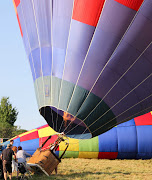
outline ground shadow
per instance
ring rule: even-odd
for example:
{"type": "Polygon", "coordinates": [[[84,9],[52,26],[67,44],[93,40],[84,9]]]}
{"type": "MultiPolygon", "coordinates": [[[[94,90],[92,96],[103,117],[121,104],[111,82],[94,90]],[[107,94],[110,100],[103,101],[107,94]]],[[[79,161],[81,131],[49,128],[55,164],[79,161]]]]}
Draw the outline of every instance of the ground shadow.
{"type": "Polygon", "coordinates": [[[56,180],[60,180],[61,178],[63,179],[72,178],[70,179],[74,178],[72,179],[76,178],[80,178],[81,176],[82,179],[88,175],[114,175],[118,174],[129,175],[132,173],[127,173],[119,171],[110,173],[111,172],[94,172],[86,171],[88,172],[77,173],[73,173],[65,175],[60,175],[62,174],[56,175],[52,175],[50,176],[56,179],[56,180]]]}

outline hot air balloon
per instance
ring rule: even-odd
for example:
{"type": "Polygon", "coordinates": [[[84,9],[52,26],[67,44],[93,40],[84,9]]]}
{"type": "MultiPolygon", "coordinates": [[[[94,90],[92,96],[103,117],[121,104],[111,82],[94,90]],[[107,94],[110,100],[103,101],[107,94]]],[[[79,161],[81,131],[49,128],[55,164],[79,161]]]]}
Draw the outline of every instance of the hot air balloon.
{"type": "Polygon", "coordinates": [[[152,107],[152,55],[151,51],[152,33],[152,4],[151,0],[47,0],[43,1],[35,0],[13,0],[18,21],[25,48],[31,68],[35,90],[38,106],[40,113],[54,130],[58,132],[64,132],[67,136],[83,134],[79,138],[83,137],[88,138],[95,137],[121,123],[150,111],[152,107]]]}
{"type": "MultiPolygon", "coordinates": [[[[152,112],[147,113],[147,114],[137,117],[126,122],[122,123],[106,132],[96,137],[89,139],[79,139],[69,138],[70,144],[63,158],[87,158],[110,159],[148,159],[152,158],[152,112]]],[[[14,146],[22,146],[24,150],[32,155],[36,150],[36,149],[40,147],[49,136],[56,132],[47,124],[42,126],[24,133],[12,138],[14,141],[14,146]]],[[[63,153],[65,144],[61,143],[56,151],[56,155],[59,156],[63,153]]],[[[45,144],[44,148],[48,148],[49,144],[53,142],[57,138],[54,136],[45,144]]],[[[10,142],[8,141],[3,144],[5,145],[10,142]]]]}

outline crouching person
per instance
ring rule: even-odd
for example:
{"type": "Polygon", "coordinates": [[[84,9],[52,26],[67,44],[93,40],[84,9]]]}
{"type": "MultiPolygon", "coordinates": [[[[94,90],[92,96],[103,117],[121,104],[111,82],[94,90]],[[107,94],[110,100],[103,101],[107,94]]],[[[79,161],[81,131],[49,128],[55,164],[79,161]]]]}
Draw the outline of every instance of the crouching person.
{"type": "Polygon", "coordinates": [[[12,149],[12,145],[10,144],[8,144],[6,149],[3,150],[1,155],[3,163],[3,167],[4,179],[7,180],[7,171],[9,174],[9,179],[11,180],[12,178],[12,156],[15,160],[16,158],[15,154],[14,156],[14,151],[12,149]]]}
{"type": "MultiPolygon", "coordinates": [[[[16,155],[18,163],[18,166],[19,168],[20,164],[24,164],[25,169],[26,167],[26,156],[30,156],[31,158],[31,155],[25,151],[21,149],[23,148],[20,146],[18,148],[18,151],[16,155]]],[[[19,169],[17,172],[17,179],[19,174],[19,169]]]]}

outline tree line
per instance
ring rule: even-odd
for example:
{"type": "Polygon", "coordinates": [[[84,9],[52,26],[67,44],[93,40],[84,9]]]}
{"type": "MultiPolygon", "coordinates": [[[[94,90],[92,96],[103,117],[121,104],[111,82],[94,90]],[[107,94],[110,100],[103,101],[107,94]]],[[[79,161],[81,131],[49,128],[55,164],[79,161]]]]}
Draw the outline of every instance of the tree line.
{"type": "Polygon", "coordinates": [[[17,111],[16,107],[13,107],[9,100],[9,97],[2,97],[0,103],[0,138],[11,138],[20,134],[24,132],[26,132],[26,130],[14,125],[15,121],[16,123],[17,117],[19,112],[17,111]]]}

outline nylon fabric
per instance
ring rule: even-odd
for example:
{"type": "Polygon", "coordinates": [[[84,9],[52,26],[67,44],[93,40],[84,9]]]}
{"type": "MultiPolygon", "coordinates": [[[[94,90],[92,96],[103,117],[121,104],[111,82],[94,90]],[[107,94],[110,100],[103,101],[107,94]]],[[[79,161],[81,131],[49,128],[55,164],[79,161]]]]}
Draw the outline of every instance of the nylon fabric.
{"type": "MultiPolygon", "coordinates": [[[[43,1],[35,0],[15,0],[13,1],[26,52],[30,63],[38,106],[40,113],[45,119],[50,126],[59,132],[63,131],[72,138],[74,134],[79,137],[94,137],[104,133],[116,125],[120,134],[122,134],[122,129],[126,129],[127,132],[133,134],[135,125],[133,122],[119,125],[122,122],[129,121],[131,117],[135,118],[135,124],[141,126],[146,124],[151,125],[150,115],[147,115],[147,119],[143,125],[141,120],[136,120],[135,116],[148,112],[151,106],[152,88],[152,75],[151,71],[152,47],[152,0],[132,0],[134,1],[126,0],[65,0],[47,0],[43,1]],[[131,126],[132,130],[126,128],[131,126]]],[[[122,142],[119,146],[120,149],[119,154],[115,151],[108,151],[114,157],[116,155],[121,158],[128,156],[124,152],[122,142]]],[[[137,153],[133,149],[133,145],[130,145],[132,149],[128,149],[129,153],[132,153],[131,157],[135,157],[137,153]]],[[[23,141],[30,140],[30,135],[24,134],[20,140],[23,141]]],[[[36,132],[31,132],[34,138],[37,138],[36,132]]],[[[101,156],[106,157],[103,150],[101,156]]],[[[46,137],[43,131],[41,137],[46,137]]]]}
{"type": "MultiPolygon", "coordinates": [[[[152,122],[152,117],[151,112],[141,116],[135,120],[133,119],[127,122],[125,122],[98,136],[89,140],[83,139],[85,140],[70,139],[70,145],[65,154],[64,157],[87,158],[111,159],[128,159],[126,158],[133,159],[131,158],[138,159],[147,159],[152,157],[151,134],[152,125],[146,125],[135,124],[138,120],[144,124],[148,117],[147,123],[152,122]]],[[[32,136],[32,133],[39,131],[39,138],[35,139],[28,140],[21,142],[20,137],[21,135],[14,137],[14,146],[23,146],[25,150],[31,154],[33,154],[38,147],[42,145],[42,144],[52,132],[50,126],[49,128],[47,124],[43,126],[38,128],[30,131],[23,134],[22,135],[26,137],[28,134],[32,136]],[[43,131],[43,138],[41,132],[43,131]]],[[[64,148],[61,144],[61,148],[60,145],[56,154],[61,155],[64,148]]],[[[48,141],[52,143],[52,140],[48,141]]],[[[45,146],[47,147],[49,143],[45,146]]],[[[35,138],[35,136],[32,137],[35,138]]]]}
{"type": "Polygon", "coordinates": [[[143,2],[145,0],[114,0],[128,7],[137,11],[138,11],[138,10],[143,2]]]}
{"type": "Polygon", "coordinates": [[[137,150],[137,137],[136,128],[135,126],[129,127],[117,127],[118,144],[118,154],[117,158],[120,159],[129,158],[134,159],[136,158],[137,150]],[[124,133],[124,129],[125,131],[127,133],[124,133]]]}
{"type": "Polygon", "coordinates": [[[16,7],[20,4],[20,0],[13,0],[13,2],[14,2],[16,7]]]}
{"type": "Polygon", "coordinates": [[[81,1],[79,0],[75,0],[74,3],[73,13],[72,18],[73,19],[89,25],[93,26],[97,27],[96,26],[98,22],[98,20],[100,16],[100,14],[102,10],[105,0],[95,0],[97,1],[91,0],[85,0],[81,1]]]}

